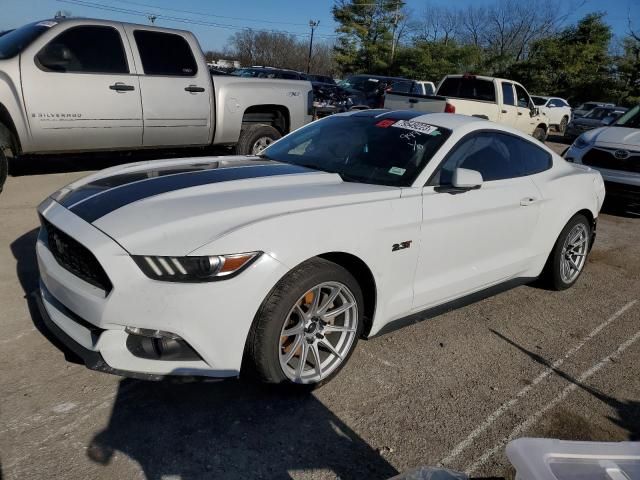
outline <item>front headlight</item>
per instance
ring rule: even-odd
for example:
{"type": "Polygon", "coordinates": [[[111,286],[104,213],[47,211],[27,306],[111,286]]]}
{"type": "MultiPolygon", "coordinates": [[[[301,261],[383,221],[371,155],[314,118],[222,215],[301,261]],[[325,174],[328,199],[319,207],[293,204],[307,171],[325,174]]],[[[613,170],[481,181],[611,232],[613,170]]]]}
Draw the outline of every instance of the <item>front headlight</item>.
{"type": "Polygon", "coordinates": [[[250,252],[246,253],[210,256],[187,256],[179,257],[157,256],[131,256],[146,276],[152,279],[170,282],[205,282],[221,280],[233,277],[245,269],[259,257],[262,252],[250,252]]]}
{"type": "Polygon", "coordinates": [[[585,139],[585,134],[582,134],[574,141],[573,146],[579,149],[582,149],[587,147],[591,145],[591,142],[585,139]]]}

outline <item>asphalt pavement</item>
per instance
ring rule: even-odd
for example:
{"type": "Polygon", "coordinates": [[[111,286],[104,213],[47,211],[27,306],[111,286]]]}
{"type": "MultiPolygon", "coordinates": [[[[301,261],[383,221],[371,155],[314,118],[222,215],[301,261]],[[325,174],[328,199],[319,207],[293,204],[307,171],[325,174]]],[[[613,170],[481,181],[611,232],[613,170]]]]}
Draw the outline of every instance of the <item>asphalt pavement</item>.
{"type": "MultiPolygon", "coordinates": [[[[336,379],[309,396],[297,396],[237,381],[213,382],[149,382],[130,380],[87,370],[47,332],[30,296],[38,284],[34,247],[38,223],[35,207],[50,193],[107,162],[58,161],[44,166],[31,161],[9,178],[0,201],[0,479],[58,478],[79,479],[192,479],[209,478],[382,479],[421,465],[440,465],[467,472],[476,477],[513,477],[503,449],[508,440],[526,435],[581,440],[615,441],[640,440],[640,216],[610,208],[600,216],[597,241],[582,276],[573,289],[553,293],[534,285],[519,287],[485,300],[359,344],[351,360],[336,379]]],[[[550,144],[560,152],[567,145],[550,144]]]]}

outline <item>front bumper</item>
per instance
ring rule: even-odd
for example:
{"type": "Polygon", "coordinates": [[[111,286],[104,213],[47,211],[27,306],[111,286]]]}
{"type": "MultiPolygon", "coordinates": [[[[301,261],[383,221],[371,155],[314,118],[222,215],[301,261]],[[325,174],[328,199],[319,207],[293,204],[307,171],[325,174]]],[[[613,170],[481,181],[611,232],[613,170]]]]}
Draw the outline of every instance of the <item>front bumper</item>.
{"type": "Polygon", "coordinates": [[[145,276],[127,252],[111,238],[52,200],[46,200],[39,208],[39,213],[49,222],[85,247],[94,255],[112,283],[112,288],[108,292],[88,283],[59,264],[49,248],[47,236],[41,231],[36,247],[41,286],[38,296],[46,323],[57,336],[84,360],[89,368],[127,376],[150,379],[171,375],[219,377],[239,376],[246,339],[256,312],[271,288],[286,272],[286,267],[265,253],[238,277],[219,282],[185,284],[156,281],[145,276]],[[146,359],[131,349],[126,327],[163,331],[178,335],[197,355],[195,359],[146,359]]]}

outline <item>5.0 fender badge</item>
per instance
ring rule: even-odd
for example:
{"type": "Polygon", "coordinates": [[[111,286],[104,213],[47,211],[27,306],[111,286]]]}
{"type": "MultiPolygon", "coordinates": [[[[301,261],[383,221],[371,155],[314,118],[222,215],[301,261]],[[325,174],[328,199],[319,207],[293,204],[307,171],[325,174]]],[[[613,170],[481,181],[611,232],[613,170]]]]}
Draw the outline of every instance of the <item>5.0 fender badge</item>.
{"type": "Polygon", "coordinates": [[[412,241],[410,240],[411,241],[406,241],[398,243],[392,245],[392,251],[396,251],[408,248],[410,248],[412,241]]]}

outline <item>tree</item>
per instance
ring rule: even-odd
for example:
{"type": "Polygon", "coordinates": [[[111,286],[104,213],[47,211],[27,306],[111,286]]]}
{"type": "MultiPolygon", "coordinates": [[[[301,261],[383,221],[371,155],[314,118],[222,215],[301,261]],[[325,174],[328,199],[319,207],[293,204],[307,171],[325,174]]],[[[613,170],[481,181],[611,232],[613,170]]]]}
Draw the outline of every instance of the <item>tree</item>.
{"type": "Polygon", "coordinates": [[[391,53],[394,45],[400,42],[397,38],[399,24],[406,16],[403,10],[405,5],[403,0],[338,0],[332,9],[333,17],[339,25],[337,29],[338,39],[334,48],[335,60],[344,72],[348,73],[364,71],[372,74],[377,73],[386,73],[393,62],[391,53]]]}

